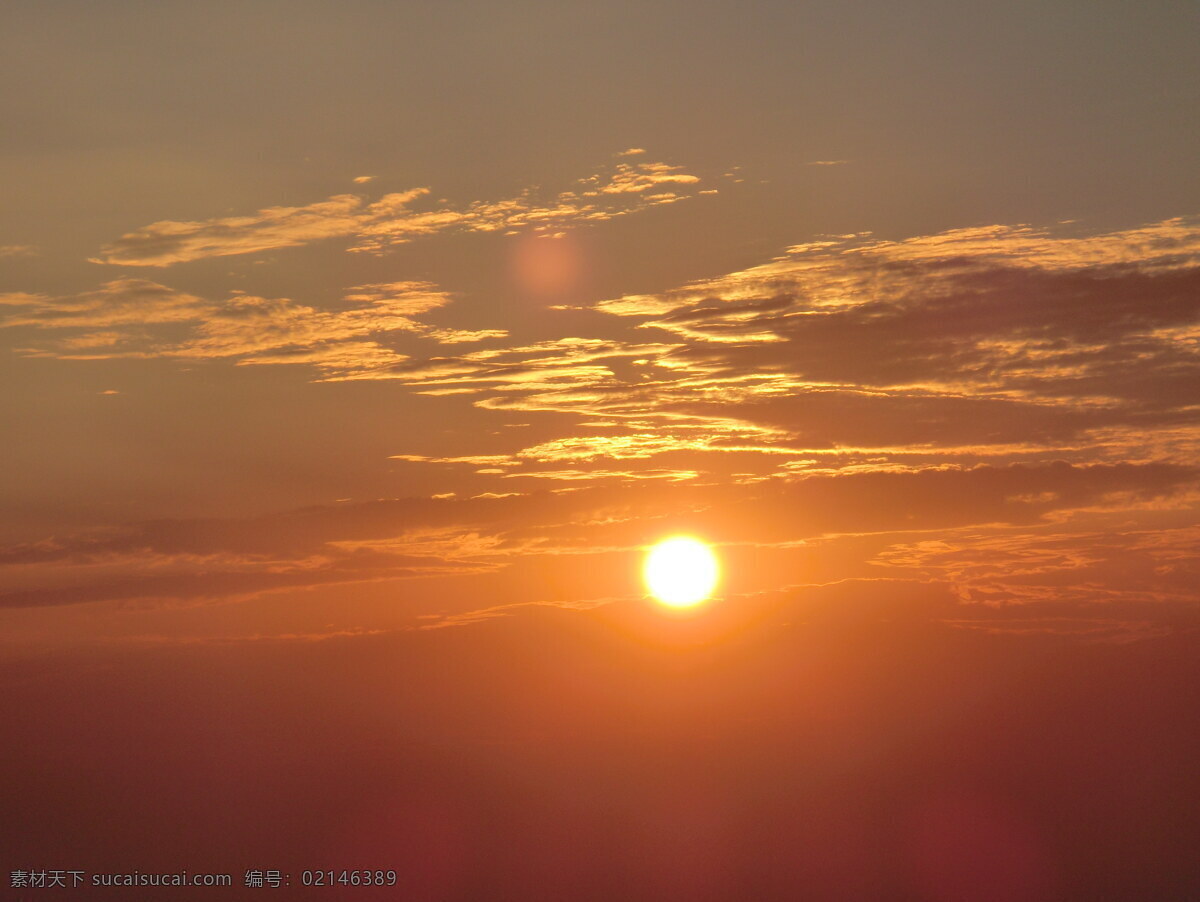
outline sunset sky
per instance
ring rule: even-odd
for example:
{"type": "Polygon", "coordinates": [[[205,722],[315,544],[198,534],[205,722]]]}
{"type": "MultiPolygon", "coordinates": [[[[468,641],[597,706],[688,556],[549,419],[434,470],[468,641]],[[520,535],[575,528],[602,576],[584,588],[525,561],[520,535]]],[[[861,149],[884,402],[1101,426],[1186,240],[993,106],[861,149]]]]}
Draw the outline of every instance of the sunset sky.
{"type": "MultiPolygon", "coordinates": [[[[395,868],[412,899],[777,898],[913,900],[1180,898],[1200,889],[1194,762],[1200,750],[1200,18],[1193,3],[1041,2],[476,3],[17,3],[0,11],[0,363],[5,454],[0,473],[0,677],[7,725],[2,893],[15,869],[230,871],[238,888],[246,869],[395,868]],[[646,549],[678,533],[712,545],[722,572],[713,598],[684,612],[659,605],[641,580],[646,549]]],[[[278,889],[179,889],[161,898],[259,898],[278,889]]],[[[287,897],[381,899],[365,888],[308,888],[287,897]]]]}

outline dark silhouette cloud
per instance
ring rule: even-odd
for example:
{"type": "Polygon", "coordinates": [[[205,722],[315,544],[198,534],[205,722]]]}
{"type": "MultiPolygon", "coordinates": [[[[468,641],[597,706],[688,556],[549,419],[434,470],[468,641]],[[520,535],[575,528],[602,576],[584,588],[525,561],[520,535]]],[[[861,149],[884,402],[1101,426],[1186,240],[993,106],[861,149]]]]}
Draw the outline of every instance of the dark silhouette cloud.
{"type": "MultiPolygon", "coordinates": [[[[1075,466],[1062,462],[1049,465],[1020,465],[807,476],[750,485],[657,484],[637,487],[613,485],[563,493],[545,492],[463,500],[418,498],[308,509],[246,520],[175,520],[135,524],[115,534],[71,537],[9,547],[0,554],[0,565],[12,578],[0,601],[12,607],[139,599],[217,599],[250,596],[264,591],[423,577],[429,584],[416,594],[462,611],[482,607],[472,595],[471,575],[486,580],[494,597],[506,596],[505,584],[530,588],[538,583],[537,570],[552,574],[560,564],[569,570],[617,552],[621,565],[604,564],[607,575],[594,586],[612,584],[612,592],[599,592],[564,573],[562,581],[546,583],[546,594],[523,599],[571,602],[636,590],[620,574],[635,569],[628,563],[653,536],[675,529],[696,530],[721,544],[778,547],[832,535],[946,532],[948,547],[892,555],[892,566],[923,567],[956,553],[965,561],[974,549],[983,568],[1000,550],[954,536],[953,530],[997,524],[1043,528],[1075,511],[1109,503],[1162,507],[1174,496],[1185,500],[1198,475],[1195,468],[1164,464],[1075,466]]],[[[980,580],[959,574],[963,594],[1011,590],[1012,574],[1001,572],[980,580]]],[[[1080,538],[1041,537],[1024,540],[1043,551],[1061,541],[1078,546],[1080,538]]],[[[1083,570],[1063,589],[1086,594],[1093,571],[1083,570]]],[[[955,569],[943,562],[933,570],[942,575],[955,569]]]]}

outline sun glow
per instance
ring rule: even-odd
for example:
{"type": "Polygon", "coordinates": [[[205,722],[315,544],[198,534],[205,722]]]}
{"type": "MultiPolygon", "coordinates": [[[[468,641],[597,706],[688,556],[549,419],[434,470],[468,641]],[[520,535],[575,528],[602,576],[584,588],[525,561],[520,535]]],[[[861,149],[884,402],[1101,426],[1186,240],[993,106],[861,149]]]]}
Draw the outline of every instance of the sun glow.
{"type": "Polygon", "coordinates": [[[710,546],[699,540],[685,536],[676,536],[664,540],[652,547],[645,560],[643,575],[650,593],[661,602],[671,607],[690,607],[708,598],[715,587],[719,574],[718,562],[710,546]]]}

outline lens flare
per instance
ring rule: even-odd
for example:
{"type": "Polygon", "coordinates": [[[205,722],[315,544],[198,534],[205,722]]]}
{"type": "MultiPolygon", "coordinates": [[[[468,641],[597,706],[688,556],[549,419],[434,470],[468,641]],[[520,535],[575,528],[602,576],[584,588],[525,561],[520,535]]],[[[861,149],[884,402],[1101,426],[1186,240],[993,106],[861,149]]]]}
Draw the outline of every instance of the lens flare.
{"type": "Polygon", "coordinates": [[[579,289],[584,278],[585,266],[583,251],[577,239],[568,234],[546,236],[532,235],[521,236],[512,247],[512,268],[516,283],[525,294],[543,300],[560,299],[573,296],[579,289]]]}
{"type": "Polygon", "coordinates": [[[661,541],[652,548],[646,557],[643,574],[649,592],[662,603],[672,607],[690,607],[708,598],[715,587],[719,576],[719,566],[715,555],[709,545],[697,539],[686,536],[676,536],[661,541]]]}

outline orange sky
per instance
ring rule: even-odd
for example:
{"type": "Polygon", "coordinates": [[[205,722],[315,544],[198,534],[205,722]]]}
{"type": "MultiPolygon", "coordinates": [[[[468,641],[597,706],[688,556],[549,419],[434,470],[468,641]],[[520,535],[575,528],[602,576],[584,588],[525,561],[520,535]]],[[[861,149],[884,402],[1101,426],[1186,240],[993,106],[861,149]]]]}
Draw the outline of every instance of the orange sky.
{"type": "Polygon", "coordinates": [[[1041,3],[985,9],[927,0],[903,10],[884,3],[388,4],[12,4],[4,11],[0,231],[0,418],[9,425],[0,485],[0,661],[9,723],[36,723],[8,767],[26,815],[42,790],[81,832],[68,842],[48,812],[33,814],[8,866],[250,868],[250,860],[354,866],[354,850],[416,873],[430,898],[486,898],[493,884],[521,894],[551,871],[567,899],[588,885],[633,898],[722,898],[759,873],[759,896],[882,899],[1086,898],[1098,886],[1145,887],[1151,870],[1176,894],[1195,877],[1170,852],[1200,827],[1170,802],[1200,739],[1174,706],[1134,700],[1180,684],[1195,701],[1200,559],[1200,182],[1195,165],[1196,16],[1181,4],[1041,3]],[[713,543],[724,572],[715,599],[690,616],[670,615],[647,598],[640,567],[647,546],[679,532],[713,543]],[[1093,803],[1068,774],[1090,731],[1099,737],[1092,779],[1108,787],[1134,771],[1149,801],[1141,808],[1115,788],[1093,803]],[[1054,818],[1083,811],[1134,826],[1067,839],[1054,818]],[[213,835],[226,811],[244,824],[190,859],[187,818],[213,835]],[[999,874],[989,897],[969,874],[999,874]],[[1144,725],[1151,752],[1126,744],[1144,725]]]}

